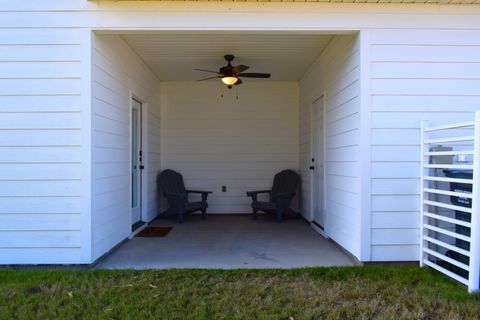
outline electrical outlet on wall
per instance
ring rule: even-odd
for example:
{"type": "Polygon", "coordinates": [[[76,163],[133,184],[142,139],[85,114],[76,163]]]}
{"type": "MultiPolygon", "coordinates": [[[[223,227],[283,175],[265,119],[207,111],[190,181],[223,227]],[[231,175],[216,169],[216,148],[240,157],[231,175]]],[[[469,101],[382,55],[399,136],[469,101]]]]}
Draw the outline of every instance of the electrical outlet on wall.
{"type": "Polygon", "coordinates": [[[224,184],[222,187],[222,192],[226,192],[227,190],[227,188],[224,184]]]}

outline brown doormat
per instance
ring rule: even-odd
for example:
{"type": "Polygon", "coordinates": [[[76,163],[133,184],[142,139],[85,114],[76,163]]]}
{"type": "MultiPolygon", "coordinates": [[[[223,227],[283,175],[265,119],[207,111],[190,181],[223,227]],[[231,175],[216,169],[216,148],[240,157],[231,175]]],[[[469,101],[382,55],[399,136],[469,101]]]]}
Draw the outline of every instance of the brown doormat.
{"type": "Polygon", "coordinates": [[[146,227],[146,228],[139,232],[135,237],[165,237],[172,229],[172,227],[146,227]]]}

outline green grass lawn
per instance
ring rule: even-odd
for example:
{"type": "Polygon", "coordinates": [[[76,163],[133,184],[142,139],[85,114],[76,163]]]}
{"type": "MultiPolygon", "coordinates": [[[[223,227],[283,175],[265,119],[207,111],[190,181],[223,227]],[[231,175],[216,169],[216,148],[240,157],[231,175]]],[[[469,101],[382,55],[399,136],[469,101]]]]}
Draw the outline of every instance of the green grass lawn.
{"type": "Polygon", "coordinates": [[[480,295],[469,295],[465,288],[428,269],[388,267],[336,267],[332,268],[314,268],[291,270],[237,270],[233,271],[205,270],[119,271],[26,271],[0,270],[0,319],[55,319],[59,318],[78,319],[142,319],[146,318],[165,319],[370,319],[480,319],[480,295]]]}

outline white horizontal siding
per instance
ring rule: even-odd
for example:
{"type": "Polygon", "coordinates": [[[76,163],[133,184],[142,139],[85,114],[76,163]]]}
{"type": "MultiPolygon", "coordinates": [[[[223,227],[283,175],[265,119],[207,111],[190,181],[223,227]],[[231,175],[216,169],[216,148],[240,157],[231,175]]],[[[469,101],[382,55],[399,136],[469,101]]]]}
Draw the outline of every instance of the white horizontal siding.
{"type": "Polygon", "coordinates": [[[23,196],[40,197],[54,194],[58,196],[68,196],[73,197],[78,195],[81,191],[81,182],[77,180],[36,180],[14,181],[0,181],[0,197],[18,197],[23,196]]]}
{"type": "Polygon", "coordinates": [[[0,110],[3,112],[48,112],[52,113],[57,112],[79,112],[81,109],[81,98],[79,93],[75,95],[8,95],[0,96],[0,110]]]}
{"type": "Polygon", "coordinates": [[[0,214],[20,214],[27,213],[42,214],[46,211],[50,213],[78,214],[81,210],[80,201],[78,196],[72,197],[45,196],[43,197],[6,197],[0,199],[0,214]]]}
{"type": "Polygon", "coordinates": [[[311,218],[311,173],[309,169],[311,157],[310,124],[311,103],[325,93],[326,116],[325,125],[325,195],[326,233],[335,241],[359,258],[360,253],[360,185],[361,181],[359,159],[360,114],[359,81],[360,74],[359,67],[359,45],[357,36],[335,36],[317,61],[307,72],[300,82],[300,99],[301,103],[300,124],[300,168],[302,175],[302,212],[306,218],[311,218]]]}
{"type": "Polygon", "coordinates": [[[372,184],[371,215],[372,261],[397,260],[417,260],[419,239],[418,234],[419,196],[420,122],[423,118],[437,125],[454,122],[460,122],[471,119],[473,111],[480,110],[480,77],[479,58],[480,32],[473,30],[373,30],[371,34],[371,101],[372,184]]]}
{"type": "Polygon", "coordinates": [[[148,70],[138,57],[119,36],[98,35],[94,37],[94,42],[92,72],[93,83],[92,90],[92,127],[93,137],[92,142],[93,208],[93,259],[96,259],[111,249],[130,234],[131,230],[130,195],[130,105],[131,93],[145,101],[144,116],[147,120],[146,133],[144,139],[148,140],[144,177],[147,181],[147,188],[144,192],[144,219],[150,220],[157,215],[157,196],[154,176],[159,169],[159,112],[159,83],[155,76],[148,70]]]}
{"type": "Polygon", "coordinates": [[[77,28],[87,26],[105,28],[164,28],[185,30],[185,26],[195,29],[212,29],[219,30],[233,28],[248,30],[268,29],[297,30],[316,28],[327,30],[350,30],[358,28],[420,28],[467,29],[474,25],[478,25],[478,15],[480,10],[475,6],[441,6],[429,4],[404,4],[400,5],[375,3],[369,4],[346,3],[340,5],[336,3],[292,3],[281,5],[277,3],[266,3],[261,6],[254,2],[223,3],[154,1],[145,1],[141,3],[128,1],[117,1],[52,0],[39,2],[35,0],[10,1],[4,0],[0,4],[3,12],[0,12],[0,20],[5,27],[62,27],[77,28]],[[232,16],[241,16],[243,19],[232,19],[232,16]]]}
{"type": "Polygon", "coordinates": [[[82,232],[90,232],[82,227],[81,213],[82,179],[82,135],[81,94],[82,78],[81,61],[83,36],[76,30],[3,29],[0,34],[0,264],[37,263],[82,263],[90,260],[80,254],[82,232]],[[60,247],[62,253],[55,254],[60,247]]]}
{"type": "Polygon", "coordinates": [[[251,201],[246,195],[246,191],[272,188],[274,173],[284,169],[298,170],[298,91],[296,82],[277,82],[247,81],[238,88],[239,100],[236,99],[235,90],[225,89],[223,99],[220,90],[219,83],[214,81],[201,83],[183,82],[163,82],[162,87],[162,106],[163,110],[162,127],[162,169],[170,168],[182,173],[188,188],[214,191],[209,197],[209,213],[241,213],[250,212],[251,201]],[[227,192],[221,193],[222,184],[227,186],[227,192]]]}
{"type": "Polygon", "coordinates": [[[5,214],[2,218],[2,224],[0,228],[3,231],[36,231],[42,228],[46,228],[51,231],[60,230],[58,231],[75,230],[81,222],[79,214],[67,214],[61,213],[43,214],[39,215],[34,213],[24,213],[18,214],[12,213],[14,214],[5,214]]]}
{"type": "MultiPolygon", "coordinates": [[[[83,255],[80,248],[67,248],[57,247],[54,245],[49,245],[44,248],[34,247],[26,246],[28,247],[12,247],[0,248],[0,257],[2,257],[1,263],[4,264],[77,264],[83,261],[83,255]]],[[[28,238],[29,234],[19,233],[22,236],[28,238]]]]}
{"type": "Polygon", "coordinates": [[[372,246],[371,255],[371,261],[414,261],[419,259],[419,253],[420,249],[418,244],[412,245],[405,245],[399,244],[395,245],[391,244],[384,245],[376,245],[372,246]]]}
{"type": "Polygon", "coordinates": [[[6,246],[2,248],[37,248],[41,249],[46,247],[51,248],[80,248],[81,242],[80,232],[76,230],[74,231],[70,230],[64,231],[51,230],[47,231],[32,231],[17,230],[13,231],[3,231],[0,234],[0,243],[6,246]],[[10,237],[15,234],[14,238],[10,237]]]}
{"type": "Polygon", "coordinates": [[[0,163],[48,163],[54,161],[65,163],[73,163],[78,162],[78,160],[81,156],[81,148],[78,146],[57,146],[53,147],[49,146],[45,147],[27,146],[22,146],[14,147],[8,146],[10,147],[0,147],[0,163]],[[35,153],[35,158],[32,158],[32,152],[35,153]]]}

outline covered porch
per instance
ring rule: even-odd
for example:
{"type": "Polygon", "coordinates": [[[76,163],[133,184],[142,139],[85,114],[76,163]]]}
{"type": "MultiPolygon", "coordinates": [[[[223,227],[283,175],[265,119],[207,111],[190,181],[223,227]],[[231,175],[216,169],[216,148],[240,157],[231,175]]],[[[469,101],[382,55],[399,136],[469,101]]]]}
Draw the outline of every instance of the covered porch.
{"type": "Polygon", "coordinates": [[[128,268],[143,269],[192,268],[221,269],[261,268],[296,268],[303,267],[353,265],[357,264],[356,260],[332,241],[325,238],[311,228],[309,223],[302,219],[289,219],[280,224],[276,223],[274,216],[261,216],[256,221],[252,220],[251,215],[210,215],[206,221],[201,220],[201,215],[190,216],[187,223],[179,224],[173,219],[157,219],[151,222],[150,226],[169,226],[174,228],[164,237],[133,237],[122,244],[103,259],[96,267],[102,269],[123,269],[128,268]]]}
{"type": "MultiPolygon", "coordinates": [[[[354,259],[361,260],[360,187],[360,38],[357,32],[190,32],[94,32],[92,60],[92,180],[92,238],[93,258],[101,268],[285,268],[354,264],[354,259]],[[195,215],[187,217],[184,225],[177,224],[177,216],[170,221],[156,219],[170,207],[158,186],[158,174],[168,168],[182,174],[187,189],[210,191],[206,222],[195,215]],[[286,169],[293,171],[301,178],[290,207],[299,217],[279,224],[270,216],[263,216],[257,221],[252,221],[250,191],[271,189],[275,174],[286,169]],[[225,86],[215,70],[225,65],[223,54],[235,54],[234,66],[250,66],[252,71],[272,74],[268,79],[247,78],[241,86],[225,86]],[[174,229],[164,238],[135,238],[138,225],[152,226],[171,225],[174,229]],[[195,81],[207,77],[208,81],[195,81]]],[[[191,201],[199,201],[199,196],[193,194],[191,201]]]]}

